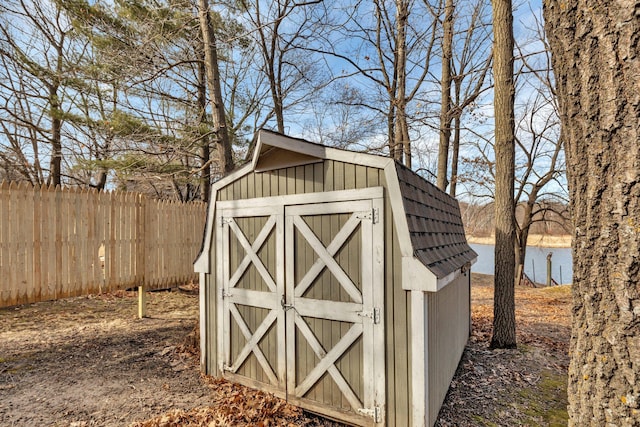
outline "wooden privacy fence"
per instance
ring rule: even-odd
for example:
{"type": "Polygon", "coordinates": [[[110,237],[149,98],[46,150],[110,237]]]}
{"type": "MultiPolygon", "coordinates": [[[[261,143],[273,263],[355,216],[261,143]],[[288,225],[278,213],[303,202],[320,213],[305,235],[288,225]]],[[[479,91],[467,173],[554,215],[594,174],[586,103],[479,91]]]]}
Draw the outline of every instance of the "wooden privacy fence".
{"type": "Polygon", "coordinates": [[[62,189],[58,187],[33,187],[29,184],[2,182],[0,186],[0,307],[99,292],[110,291],[143,285],[149,289],[170,287],[196,279],[192,264],[199,251],[206,217],[206,204],[198,202],[188,203],[154,200],[136,193],[106,192],[84,189],[62,189]]]}

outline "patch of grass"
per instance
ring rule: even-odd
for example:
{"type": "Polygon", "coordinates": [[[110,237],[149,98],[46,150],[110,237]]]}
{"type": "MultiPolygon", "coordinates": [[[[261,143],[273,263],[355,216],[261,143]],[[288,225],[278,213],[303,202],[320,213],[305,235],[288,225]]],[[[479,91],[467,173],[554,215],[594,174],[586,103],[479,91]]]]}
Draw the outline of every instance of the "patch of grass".
{"type": "Polygon", "coordinates": [[[517,350],[523,355],[531,352],[533,348],[532,347],[531,345],[526,344],[522,343],[518,343],[517,346],[517,350]]]}
{"type": "Polygon", "coordinates": [[[561,426],[566,426],[568,421],[567,404],[567,379],[566,375],[561,375],[547,370],[542,372],[541,380],[533,387],[519,391],[519,395],[521,399],[522,412],[528,416],[527,425],[536,426],[548,426],[552,427],[561,426]]]}
{"type": "Polygon", "coordinates": [[[486,419],[479,415],[472,415],[471,417],[475,424],[479,426],[494,427],[498,427],[498,424],[497,424],[486,419]]]}
{"type": "Polygon", "coordinates": [[[546,294],[549,294],[569,296],[571,295],[571,290],[572,288],[570,284],[564,284],[566,285],[552,286],[543,288],[539,288],[546,294]]]}

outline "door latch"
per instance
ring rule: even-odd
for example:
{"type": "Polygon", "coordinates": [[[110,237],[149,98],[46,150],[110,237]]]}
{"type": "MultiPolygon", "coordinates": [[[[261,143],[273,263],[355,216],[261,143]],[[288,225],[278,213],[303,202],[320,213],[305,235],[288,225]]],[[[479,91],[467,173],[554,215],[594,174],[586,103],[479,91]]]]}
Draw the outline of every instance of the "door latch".
{"type": "Polygon", "coordinates": [[[285,299],[284,294],[281,299],[281,305],[285,312],[286,311],[290,309],[294,308],[293,304],[286,304],[286,303],[285,299]]]}

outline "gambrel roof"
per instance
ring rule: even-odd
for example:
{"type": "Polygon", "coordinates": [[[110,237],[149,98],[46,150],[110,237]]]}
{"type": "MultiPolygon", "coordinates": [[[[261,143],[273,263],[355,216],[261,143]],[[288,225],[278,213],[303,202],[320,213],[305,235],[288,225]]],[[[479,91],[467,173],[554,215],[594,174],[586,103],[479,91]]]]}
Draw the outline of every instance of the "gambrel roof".
{"type": "MultiPolygon", "coordinates": [[[[439,189],[417,174],[391,158],[333,148],[269,131],[260,130],[252,161],[213,184],[211,200],[215,201],[217,191],[232,182],[251,172],[260,172],[320,162],[327,159],[384,170],[389,198],[402,259],[402,288],[409,290],[437,291],[452,281],[461,273],[467,270],[478,256],[466,242],[458,201],[439,189]]],[[[209,251],[211,247],[211,229],[215,215],[215,203],[211,202],[209,209],[202,251],[195,263],[196,272],[209,273],[209,251]]]]}
{"type": "Polygon", "coordinates": [[[396,170],[398,175],[405,213],[415,256],[440,279],[472,262],[477,258],[477,254],[471,249],[466,240],[464,229],[457,200],[445,193],[423,178],[403,165],[396,163],[396,170]]]}

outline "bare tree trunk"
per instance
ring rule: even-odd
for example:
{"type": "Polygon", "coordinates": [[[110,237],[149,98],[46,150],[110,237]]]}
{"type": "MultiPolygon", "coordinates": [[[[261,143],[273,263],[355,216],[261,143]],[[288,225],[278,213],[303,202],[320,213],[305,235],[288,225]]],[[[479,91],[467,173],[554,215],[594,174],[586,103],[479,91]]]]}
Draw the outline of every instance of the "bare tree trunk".
{"type": "MultiPolygon", "coordinates": [[[[537,196],[535,196],[532,202],[524,204],[524,209],[522,223],[516,229],[515,254],[515,258],[516,272],[518,272],[520,267],[524,268],[524,265],[526,256],[528,236],[532,222],[532,212],[537,196]]],[[[516,280],[520,279],[516,276],[516,280]]]]}
{"type": "Polygon", "coordinates": [[[406,53],[406,29],[409,13],[408,6],[405,0],[396,0],[396,47],[395,70],[397,92],[396,92],[395,138],[394,146],[399,153],[399,158],[406,166],[411,167],[411,147],[408,132],[408,127],[406,117],[406,66],[407,62],[406,53]]]}
{"type": "Polygon", "coordinates": [[[208,0],[198,0],[198,9],[201,29],[205,48],[204,52],[210,101],[212,106],[212,120],[214,132],[216,136],[216,141],[220,168],[225,174],[234,169],[231,144],[227,130],[226,122],[226,118],[222,96],[218,63],[216,40],[213,26],[210,15],[208,0]]]}
{"type": "Polygon", "coordinates": [[[62,113],[58,91],[60,87],[60,82],[63,72],[63,52],[62,48],[65,38],[63,34],[55,48],[57,53],[55,74],[52,82],[48,84],[49,92],[50,115],[51,123],[51,139],[52,151],[50,163],[50,184],[54,185],[61,185],[62,145],[62,113]]]}
{"type": "Polygon", "coordinates": [[[387,121],[388,140],[390,157],[402,163],[402,151],[401,146],[397,145],[396,128],[396,108],[391,107],[386,117],[387,121]]]}
{"type": "Polygon", "coordinates": [[[569,426],[598,425],[637,426],[640,419],[640,136],[640,63],[637,38],[640,33],[639,5],[637,0],[621,0],[604,3],[594,0],[544,0],[545,27],[552,53],[565,147],[573,224],[573,313],[568,390],[569,402],[569,426]]]}
{"type": "Polygon", "coordinates": [[[458,167],[460,144],[461,125],[460,120],[460,116],[458,113],[453,120],[453,125],[454,135],[452,143],[451,171],[451,177],[449,185],[449,193],[452,197],[456,197],[458,174],[458,167]]]}
{"type": "MultiPolygon", "coordinates": [[[[209,202],[209,197],[211,182],[211,173],[210,160],[211,156],[210,143],[210,139],[208,134],[202,134],[200,142],[200,159],[201,163],[200,182],[200,193],[202,201],[209,202]]],[[[203,60],[198,65],[198,93],[197,102],[199,110],[199,118],[198,122],[202,128],[206,123],[206,109],[207,105],[206,86],[206,68],[203,60]]]]}
{"type": "Polygon", "coordinates": [[[494,76],[495,80],[494,97],[495,123],[495,238],[495,281],[493,334],[490,348],[514,348],[516,344],[515,307],[514,293],[515,259],[514,248],[515,238],[514,179],[515,170],[514,105],[513,50],[514,46],[512,5],[510,0],[492,0],[493,11],[494,49],[494,76]]]}
{"type": "Polygon", "coordinates": [[[50,86],[49,90],[50,114],[52,131],[51,132],[51,141],[52,151],[50,163],[50,171],[49,184],[52,185],[57,186],[61,185],[61,175],[62,147],[61,134],[62,126],[61,113],[58,96],[57,92],[58,88],[57,84],[50,86]]]}
{"type": "Polygon", "coordinates": [[[445,7],[445,12],[443,24],[442,63],[442,68],[441,83],[442,87],[441,100],[440,125],[440,133],[438,157],[437,178],[437,187],[445,191],[448,184],[448,157],[451,133],[451,109],[452,55],[453,31],[453,15],[454,7],[453,0],[446,0],[445,7]]]}

